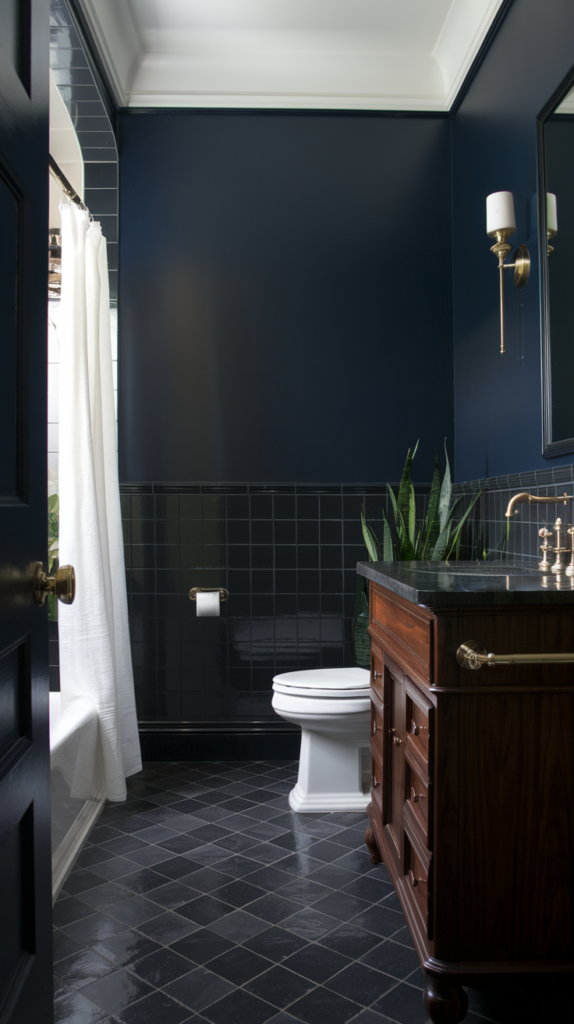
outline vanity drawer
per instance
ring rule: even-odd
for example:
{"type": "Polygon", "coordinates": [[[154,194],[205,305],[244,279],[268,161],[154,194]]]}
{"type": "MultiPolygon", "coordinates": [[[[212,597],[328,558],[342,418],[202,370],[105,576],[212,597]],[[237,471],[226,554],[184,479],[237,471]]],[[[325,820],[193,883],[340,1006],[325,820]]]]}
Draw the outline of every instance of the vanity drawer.
{"type": "Polygon", "coordinates": [[[422,762],[428,773],[429,769],[429,754],[431,739],[432,720],[434,709],[432,704],[408,678],[405,678],[405,732],[407,749],[413,750],[417,758],[422,762]]]}
{"type": "Polygon", "coordinates": [[[371,760],[372,765],[371,782],[371,795],[373,803],[375,804],[380,814],[382,814],[382,767],[373,756],[371,760]]]}
{"type": "Polygon", "coordinates": [[[408,756],[405,760],[405,800],[410,807],[414,817],[420,826],[425,836],[428,846],[429,838],[429,787],[426,775],[411,763],[408,756]]]}
{"type": "Polygon", "coordinates": [[[416,906],[425,928],[428,933],[429,901],[429,879],[430,859],[425,863],[418,853],[414,845],[405,834],[405,865],[406,869],[405,886],[409,896],[409,901],[416,906]]]}
{"type": "Polygon", "coordinates": [[[432,682],[432,617],[430,613],[416,605],[410,603],[371,582],[370,587],[371,598],[370,611],[371,624],[369,630],[373,639],[416,679],[423,685],[432,682]]]}
{"type": "Polygon", "coordinates": [[[383,712],[375,702],[371,700],[371,741],[382,753],[383,743],[383,725],[384,721],[383,716],[383,712]]]}

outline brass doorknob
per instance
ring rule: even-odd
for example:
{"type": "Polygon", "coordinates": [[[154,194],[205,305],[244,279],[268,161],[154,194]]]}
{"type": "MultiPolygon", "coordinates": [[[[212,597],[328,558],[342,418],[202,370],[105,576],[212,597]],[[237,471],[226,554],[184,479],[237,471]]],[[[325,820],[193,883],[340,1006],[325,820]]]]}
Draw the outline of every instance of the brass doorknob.
{"type": "Polygon", "coordinates": [[[63,603],[69,605],[73,603],[75,595],[75,572],[72,566],[61,566],[53,577],[47,577],[43,570],[42,562],[35,562],[33,569],[33,592],[35,601],[39,606],[43,605],[48,594],[53,594],[63,603]]]}

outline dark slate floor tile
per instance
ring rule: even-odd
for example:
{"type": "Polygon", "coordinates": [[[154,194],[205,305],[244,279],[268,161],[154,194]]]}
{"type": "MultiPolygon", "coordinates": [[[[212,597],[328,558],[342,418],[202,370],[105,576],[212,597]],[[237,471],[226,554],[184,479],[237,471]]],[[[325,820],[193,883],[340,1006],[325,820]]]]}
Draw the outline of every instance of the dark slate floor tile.
{"type": "Polygon", "coordinates": [[[104,1010],[79,992],[68,992],[56,997],[54,1003],[54,1024],[100,1024],[108,1015],[104,1010]]]}
{"type": "Polygon", "coordinates": [[[70,955],[80,953],[84,947],[82,944],[70,936],[62,930],[56,929],[53,935],[53,953],[54,963],[64,959],[70,955]]]}
{"type": "Polygon", "coordinates": [[[427,1024],[428,1016],[423,1006],[422,995],[421,991],[404,983],[399,983],[372,1006],[374,1010],[401,1024],[427,1024]]]}
{"type": "Polygon", "coordinates": [[[289,932],[280,927],[273,927],[260,933],[244,943],[247,948],[276,962],[281,962],[291,955],[307,946],[307,941],[294,933],[289,932]]]}
{"type": "Polygon", "coordinates": [[[299,877],[311,875],[317,880],[322,881],[322,879],[316,877],[317,869],[322,866],[321,860],[315,858],[308,853],[302,853],[298,852],[291,855],[281,861],[280,865],[281,869],[286,871],[299,877]]]}
{"type": "Polygon", "coordinates": [[[102,879],[99,885],[81,894],[81,900],[94,910],[103,911],[116,904],[126,897],[125,889],[114,882],[106,882],[101,885],[102,879]]]}
{"type": "Polygon", "coordinates": [[[319,943],[353,959],[361,957],[380,942],[379,937],[361,928],[354,922],[345,922],[321,938],[319,943]]]}
{"type": "Polygon", "coordinates": [[[195,964],[202,965],[233,948],[234,943],[208,929],[202,928],[171,943],[170,948],[174,950],[181,955],[186,957],[195,964]]]}
{"type": "Polygon", "coordinates": [[[237,910],[208,925],[210,929],[236,943],[242,943],[267,928],[267,923],[245,911],[241,910],[237,910]]]}
{"type": "Polygon", "coordinates": [[[206,868],[198,868],[198,869],[181,877],[179,880],[184,885],[195,891],[211,894],[223,885],[231,881],[231,877],[226,873],[218,869],[206,868]]]}
{"type": "Polygon", "coordinates": [[[126,970],[120,969],[98,981],[85,987],[82,992],[84,996],[94,1002],[109,1014],[116,1014],[129,1005],[152,991],[149,985],[126,970]]]}
{"type": "MultiPolygon", "coordinates": [[[[393,1024],[389,1017],[383,1016],[369,1008],[364,1010],[352,1019],[352,1024],[393,1024]]],[[[468,1021],[468,1024],[475,1024],[475,1022],[468,1021]]]]}
{"type": "Polygon", "coordinates": [[[311,872],[310,876],[311,880],[315,881],[334,889],[340,889],[349,884],[357,880],[357,873],[341,867],[337,864],[317,864],[316,869],[311,872]]]}
{"type": "Polygon", "coordinates": [[[320,986],[290,1006],[289,1013],[309,1024],[345,1024],[362,1009],[359,1004],[351,1001],[340,995],[320,986]]]}
{"type": "Polygon", "coordinates": [[[98,953],[105,957],[118,967],[124,966],[161,948],[158,943],[132,929],[125,929],[95,944],[93,948],[98,953]]]}
{"type": "Polygon", "coordinates": [[[400,980],[404,979],[419,967],[420,970],[419,960],[415,950],[402,946],[392,940],[388,940],[376,946],[361,957],[361,962],[400,980]]]}
{"type": "Polygon", "coordinates": [[[103,861],[111,859],[114,855],[98,846],[95,845],[88,848],[84,848],[80,853],[76,861],[76,867],[86,868],[90,868],[97,864],[102,863],[103,861]]]}
{"type": "MultiPolygon", "coordinates": [[[[189,859],[177,855],[176,857],[154,866],[154,870],[158,875],[175,880],[190,874],[192,868],[189,859]]],[[[199,870],[199,865],[196,869],[199,870]]]]}
{"type": "Polygon", "coordinates": [[[114,839],[123,837],[121,832],[111,826],[102,824],[98,822],[91,831],[89,836],[90,842],[96,845],[104,844],[114,839]]]}
{"type": "Polygon", "coordinates": [[[177,855],[181,855],[189,852],[197,848],[202,845],[202,840],[195,838],[192,834],[183,833],[171,836],[173,837],[161,841],[158,845],[160,848],[177,855]]]}
{"type": "MultiPolygon", "coordinates": [[[[330,840],[320,840],[312,844],[308,851],[309,855],[315,859],[324,862],[331,863],[335,861],[340,862],[343,851],[341,847],[330,840]]],[[[348,866],[341,863],[342,867],[348,866]]]]}
{"type": "Polygon", "coordinates": [[[178,880],[167,882],[159,887],[147,892],[147,898],[151,901],[166,909],[175,909],[185,904],[198,895],[197,890],[193,890],[187,885],[178,880]]]}
{"type": "Polygon", "coordinates": [[[218,899],[230,904],[237,909],[255,901],[259,901],[260,897],[266,897],[265,891],[245,880],[236,880],[226,884],[219,888],[215,894],[218,899]]]}
{"type": "Polygon", "coordinates": [[[231,832],[226,836],[215,841],[215,844],[232,853],[242,853],[253,848],[259,844],[260,840],[248,836],[239,832],[231,832]]]}
{"type": "Polygon", "coordinates": [[[65,959],[56,964],[54,971],[55,976],[64,987],[71,990],[83,988],[87,985],[109,974],[116,969],[114,964],[91,948],[85,948],[81,952],[72,954],[65,959]]]}
{"type": "Polygon", "coordinates": [[[192,1010],[203,1011],[213,1003],[221,999],[235,989],[234,985],[203,967],[197,967],[189,973],[166,986],[164,990],[167,994],[192,1010]]]}
{"type": "Polygon", "coordinates": [[[382,906],[386,909],[389,909],[401,914],[403,913],[401,904],[397,893],[391,890],[385,897],[382,902],[382,906]]]}
{"type": "Polygon", "coordinates": [[[302,851],[313,845],[315,840],[312,836],[299,832],[286,832],[271,840],[272,844],[287,851],[294,852],[302,851]]]}
{"type": "Polygon", "coordinates": [[[407,925],[405,924],[401,929],[393,935],[393,941],[397,942],[414,950],[414,944],[407,925]]]}
{"type": "Polygon", "coordinates": [[[275,1015],[275,1011],[273,1007],[247,992],[241,989],[237,990],[213,1005],[203,1012],[204,1017],[215,1024],[263,1024],[275,1015]]]}
{"type": "Polygon", "coordinates": [[[65,933],[77,941],[85,945],[93,945],[124,929],[125,925],[104,914],[98,913],[92,914],[88,917],[64,927],[65,933]]]}
{"type": "Polygon", "coordinates": [[[121,1012],[118,1019],[124,1024],[158,1024],[158,1020],[162,1024],[182,1024],[189,1020],[189,1008],[180,1005],[162,992],[154,992],[121,1012]]]}
{"type": "Polygon", "coordinates": [[[87,917],[95,912],[84,902],[75,897],[61,897],[57,900],[53,910],[53,924],[57,927],[63,927],[87,917]]]}
{"type": "Polygon", "coordinates": [[[292,878],[284,885],[280,888],[274,890],[278,896],[295,901],[304,905],[310,905],[314,904],[323,897],[328,896],[332,891],[327,887],[306,877],[304,878],[292,878]]]}
{"type": "Polygon", "coordinates": [[[283,962],[285,967],[319,984],[323,983],[353,962],[349,958],[318,944],[311,943],[292,955],[283,962]]]}
{"type": "Polygon", "coordinates": [[[264,920],[271,924],[276,924],[297,913],[301,908],[301,904],[273,893],[267,893],[255,901],[249,908],[249,912],[264,920]]]}
{"type": "Polygon", "coordinates": [[[173,912],[166,912],[150,920],[138,925],[138,931],[143,933],[154,941],[163,945],[169,945],[181,938],[198,930],[199,926],[193,922],[173,912]]]}
{"type": "Polygon", "coordinates": [[[201,926],[205,926],[213,923],[231,912],[234,908],[229,904],[217,898],[204,894],[178,907],[178,912],[182,916],[187,917],[201,926]]]}
{"type": "Polygon", "coordinates": [[[227,860],[231,855],[228,851],[212,844],[206,844],[190,851],[186,856],[188,860],[199,866],[208,867],[227,860]]]}
{"type": "Polygon", "coordinates": [[[122,835],[101,844],[103,849],[115,855],[126,855],[134,851],[143,849],[147,844],[141,840],[132,836],[122,835]]]}
{"type": "Polygon", "coordinates": [[[260,864],[265,865],[270,865],[277,864],[283,869],[286,858],[291,855],[289,851],[277,846],[269,842],[261,842],[249,852],[249,857],[260,864]]]}
{"type": "Polygon", "coordinates": [[[353,963],[327,982],[327,987],[362,1005],[369,1006],[382,996],[398,983],[395,979],[360,963],[353,963]]]}
{"type": "Polygon", "coordinates": [[[342,857],[337,862],[338,866],[351,870],[359,874],[363,874],[372,872],[376,874],[381,865],[373,865],[370,859],[370,855],[365,847],[364,852],[362,849],[349,852],[342,857]]]}
{"type": "Polygon", "coordinates": [[[370,904],[364,900],[352,895],[338,891],[325,896],[314,904],[314,909],[322,912],[343,921],[348,920],[371,909],[370,904]]]}
{"type": "Polygon", "coordinates": [[[153,917],[157,916],[159,907],[143,897],[133,896],[110,907],[110,914],[125,926],[137,926],[153,917]]]}
{"type": "Polygon", "coordinates": [[[248,877],[248,881],[252,884],[256,885],[267,891],[273,892],[277,892],[286,884],[294,880],[292,875],[287,872],[282,871],[280,867],[270,865],[262,867],[257,864],[253,864],[254,870],[248,877]]]}
{"type": "MultiPolygon", "coordinates": [[[[100,878],[100,885],[104,880],[113,881],[127,875],[131,874],[134,870],[134,862],[127,858],[119,856],[114,856],[109,860],[103,861],[92,868],[93,872],[97,874],[100,878]]],[[[153,849],[149,846],[148,849],[153,849]]]]}
{"type": "Polygon", "coordinates": [[[80,869],[73,870],[66,880],[65,885],[66,892],[70,895],[77,895],[102,884],[102,879],[99,875],[88,869],[80,869]]]}
{"type": "Polygon", "coordinates": [[[354,918],[354,923],[368,931],[370,931],[384,938],[391,937],[404,926],[404,916],[394,911],[385,909],[380,903],[367,909],[354,918]]]}
{"type": "Polygon", "coordinates": [[[336,927],[338,923],[336,919],[320,912],[314,907],[305,907],[282,922],[283,926],[287,929],[294,932],[309,941],[318,940],[336,927]]]}
{"type": "Polygon", "coordinates": [[[244,986],[248,991],[272,1004],[279,1009],[284,1009],[296,1000],[302,997],[315,987],[315,983],[292,972],[283,965],[275,965],[264,973],[253,979],[244,986]]]}
{"type": "Polygon", "coordinates": [[[161,988],[190,971],[190,961],[169,948],[162,948],[129,965],[131,970],[145,981],[157,988],[161,988]]]}
{"type": "Polygon", "coordinates": [[[162,885],[165,876],[160,875],[151,869],[142,867],[125,876],[118,878],[116,884],[125,889],[138,895],[144,894],[162,885]]]}
{"type": "Polygon", "coordinates": [[[236,985],[241,985],[269,969],[269,961],[240,945],[239,945],[209,962],[209,969],[236,985]]]}
{"type": "Polygon", "coordinates": [[[383,880],[372,874],[355,876],[353,880],[341,887],[341,891],[365,900],[370,904],[375,904],[385,899],[393,890],[392,883],[383,880]]]}

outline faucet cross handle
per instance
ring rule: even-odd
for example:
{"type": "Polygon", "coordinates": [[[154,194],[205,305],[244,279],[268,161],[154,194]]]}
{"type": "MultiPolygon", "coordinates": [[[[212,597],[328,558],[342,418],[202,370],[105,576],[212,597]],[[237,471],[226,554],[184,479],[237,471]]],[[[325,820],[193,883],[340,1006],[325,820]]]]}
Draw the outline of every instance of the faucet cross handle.
{"type": "Polygon", "coordinates": [[[548,539],[553,535],[551,531],[544,527],[539,530],[539,535],[542,539],[543,542],[539,549],[543,552],[543,557],[538,566],[539,570],[547,573],[551,568],[551,563],[548,557],[548,553],[552,549],[548,539]]]}
{"type": "Polygon", "coordinates": [[[556,543],[553,549],[556,555],[555,561],[550,570],[557,575],[563,573],[562,555],[567,549],[562,544],[562,522],[561,518],[557,518],[554,525],[554,529],[556,536],[556,543]]]}
{"type": "Polygon", "coordinates": [[[565,574],[570,577],[574,577],[574,527],[569,527],[566,532],[570,536],[571,540],[571,555],[570,562],[565,570],[565,574]]]}

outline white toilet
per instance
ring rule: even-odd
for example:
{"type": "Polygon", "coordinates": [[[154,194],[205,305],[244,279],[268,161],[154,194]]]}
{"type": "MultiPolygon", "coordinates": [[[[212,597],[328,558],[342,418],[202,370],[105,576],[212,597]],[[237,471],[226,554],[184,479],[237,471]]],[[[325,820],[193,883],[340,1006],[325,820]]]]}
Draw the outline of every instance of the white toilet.
{"type": "Polygon", "coordinates": [[[272,707],[285,720],[301,726],[302,731],[298,781],[288,796],[291,809],[299,812],[364,811],[370,799],[370,765],[369,742],[370,718],[369,671],[361,668],[339,668],[290,672],[274,676],[272,707]]]}

